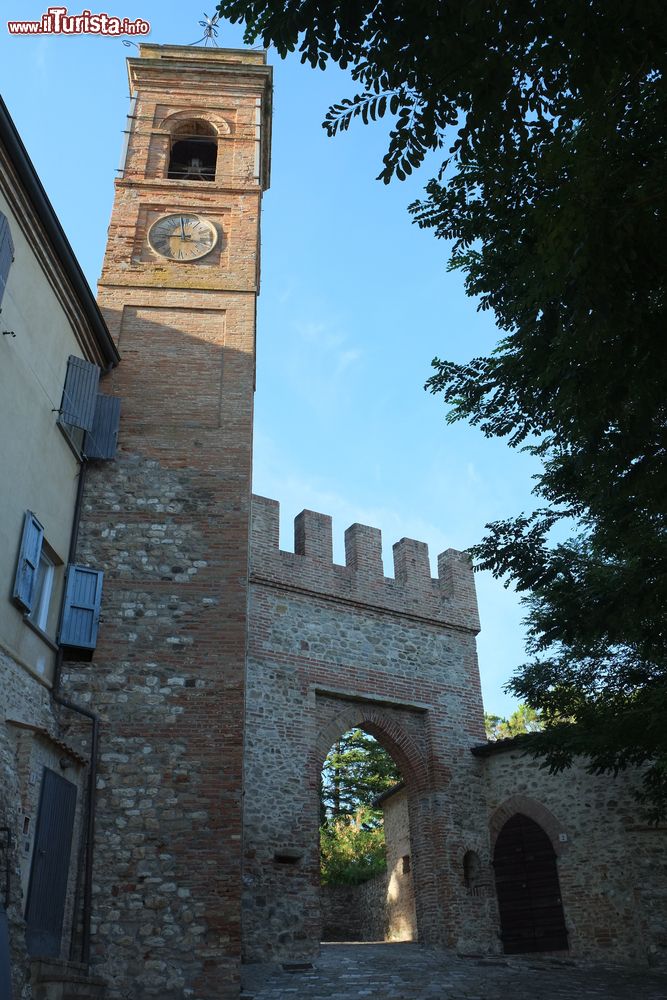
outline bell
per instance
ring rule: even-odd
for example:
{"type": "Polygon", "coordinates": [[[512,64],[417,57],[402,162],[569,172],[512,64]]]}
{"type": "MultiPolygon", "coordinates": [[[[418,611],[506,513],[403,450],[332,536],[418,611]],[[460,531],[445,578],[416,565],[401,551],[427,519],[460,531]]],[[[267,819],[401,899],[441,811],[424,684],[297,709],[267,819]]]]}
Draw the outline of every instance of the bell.
{"type": "MultiPolygon", "coordinates": [[[[185,168],[184,179],[202,180],[206,179],[204,166],[203,162],[200,158],[193,156],[185,168]]],[[[210,175],[210,170],[208,172],[210,175]]]]}

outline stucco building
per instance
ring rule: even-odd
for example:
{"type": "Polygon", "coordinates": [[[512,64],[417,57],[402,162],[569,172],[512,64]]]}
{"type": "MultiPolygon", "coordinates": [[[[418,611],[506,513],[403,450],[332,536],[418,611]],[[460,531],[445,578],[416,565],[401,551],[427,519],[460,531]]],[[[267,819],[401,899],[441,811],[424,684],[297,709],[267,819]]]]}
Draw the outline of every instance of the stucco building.
{"type": "Polygon", "coordinates": [[[5,590],[0,605],[0,760],[2,768],[0,786],[0,996],[9,997],[9,953],[17,983],[25,977],[30,957],[68,958],[77,891],[85,882],[86,854],[84,833],[88,819],[86,784],[91,774],[90,736],[75,748],[65,734],[67,716],[82,718],[88,731],[91,721],[85,707],[67,704],[57,690],[63,656],[90,657],[95,645],[103,574],[98,566],[78,564],[75,553],[85,469],[90,461],[110,458],[115,450],[119,403],[104,395],[105,377],[120,357],[4,104],[0,103],[0,408],[2,415],[0,435],[0,568],[5,590]]]}
{"type": "MultiPolygon", "coordinates": [[[[59,485],[45,494],[38,479],[6,484],[12,516],[2,527],[5,579],[13,582],[26,561],[21,535],[39,525],[48,541],[54,601],[64,592],[64,565],[86,572],[92,591],[77,594],[75,629],[66,602],[38,625],[15,593],[0,610],[3,665],[10,680],[3,762],[10,780],[2,803],[11,840],[7,870],[28,881],[38,765],[71,782],[72,850],[59,933],[51,932],[51,965],[33,969],[34,995],[77,975],[79,996],[107,994],[110,1000],[224,1000],[239,996],[241,961],[305,961],[318,950],[322,924],[319,889],[318,780],[325,754],[342,733],[357,725],[374,735],[395,758],[405,785],[387,814],[392,870],[376,905],[389,907],[378,924],[431,945],[481,953],[540,951],[644,963],[665,961],[667,879],[664,832],[640,825],[632,797],[632,775],[613,782],[579,773],[551,779],[512,747],[486,747],[475,641],[479,623],[472,572],[466,556],[451,549],[440,555],[433,580],[425,544],[405,538],[395,544],[393,576],[384,575],[379,530],[356,524],[345,535],[345,565],[334,564],[330,517],[306,510],[296,519],[293,552],[278,548],[279,504],[250,494],[261,198],[269,183],[272,82],[265,52],[145,45],[127,63],[132,101],[127,149],[115,197],[98,299],[104,321],[71,269],[62,280],[67,322],[45,339],[45,370],[17,369],[8,396],[20,375],[38,398],[46,385],[35,468],[54,466],[59,485]],[[85,386],[95,396],[86,426],[65,405],[85,386]],[[63,698],[89,715],[63,707],[63,698]]],[[[25,932],[30,940],[30,888],[14,882],[9,898],[15,991],[26,982],[25,932]]],[[[6,295],[24,310],[0,315],[16,334],[0,344],[6,350],[44,332],[37,319],[26,323],[17,256],[7,275],[6,295]]],[[[12,207],[1,205],[13,234],[22,226],[12,207]]],[[[7,452],[3,460],[17,468],[20,454],[7,452]]]]}

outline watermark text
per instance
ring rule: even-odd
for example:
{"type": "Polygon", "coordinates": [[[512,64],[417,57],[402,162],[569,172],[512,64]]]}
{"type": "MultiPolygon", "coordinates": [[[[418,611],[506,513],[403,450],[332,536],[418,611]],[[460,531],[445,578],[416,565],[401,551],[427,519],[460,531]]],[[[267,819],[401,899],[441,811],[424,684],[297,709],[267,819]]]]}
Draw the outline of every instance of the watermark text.
{"type": "Polygon", "coordinates": [[[75,34],[93,34],[113,36],[130,35],[147,35],[150,31],[150,23],[140,18],[132,19],[101,13],[94,14],[86,8],[79,14],[69,14],[66,7],[54,6],[48,8],[39,21],[7,21],[8,32],[12,35],[75,34]]]}

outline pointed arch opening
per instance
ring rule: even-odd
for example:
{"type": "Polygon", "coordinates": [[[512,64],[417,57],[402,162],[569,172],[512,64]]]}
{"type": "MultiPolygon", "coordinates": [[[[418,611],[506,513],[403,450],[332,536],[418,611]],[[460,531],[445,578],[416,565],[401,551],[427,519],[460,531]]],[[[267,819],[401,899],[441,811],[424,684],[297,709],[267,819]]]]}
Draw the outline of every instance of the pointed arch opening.
{"type": "Polygon", "coordinates": [[[515,813],[502,825],[495,842],[493,862],[503,945],[506,954],[537,952],[563,951],[568,949],[567,933],[562,905],[555,850],[549,837],[539,823],[523,813],[515,813]]]}

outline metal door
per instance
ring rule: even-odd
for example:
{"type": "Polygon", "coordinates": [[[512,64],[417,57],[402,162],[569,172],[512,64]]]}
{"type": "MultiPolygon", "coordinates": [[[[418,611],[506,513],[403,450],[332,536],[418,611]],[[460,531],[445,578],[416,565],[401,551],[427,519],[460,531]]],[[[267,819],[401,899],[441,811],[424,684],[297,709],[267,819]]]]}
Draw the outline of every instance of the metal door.
{"type": "Polygon", "coordinates": [[[70,857],[77,793],[76,786],[52,770],[45,768],[42,783],[26,910],[26,939],[28,951],[32,956],[59,957],[63,921],[66,899],[70,857]]]}
{"type": "Polygon", "coordinates": [[[522,814],[515,814],[503,827],[497,839],[494,854],[494,869],[501,924],[501,933],[505,954],[563,950],[568,948],[566,928],[561,900],[555,852],[547,834],[536,822],[522,814]]]}

